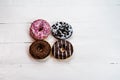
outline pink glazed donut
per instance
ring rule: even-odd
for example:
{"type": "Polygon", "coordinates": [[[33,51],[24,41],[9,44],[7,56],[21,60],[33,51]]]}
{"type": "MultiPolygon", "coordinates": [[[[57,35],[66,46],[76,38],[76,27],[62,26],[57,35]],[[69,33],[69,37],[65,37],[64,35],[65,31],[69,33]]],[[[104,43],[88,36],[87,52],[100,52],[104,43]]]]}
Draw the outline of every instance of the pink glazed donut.
{"type": "Polygon", "coordinates": [[[31,24],[30,31],[30,35],[36,40],[41,40],[47,38],[51,31],[50,30],[50,26],[48,22],[42,19],[40,19],[33,21],[33,23],[31,24]]]}

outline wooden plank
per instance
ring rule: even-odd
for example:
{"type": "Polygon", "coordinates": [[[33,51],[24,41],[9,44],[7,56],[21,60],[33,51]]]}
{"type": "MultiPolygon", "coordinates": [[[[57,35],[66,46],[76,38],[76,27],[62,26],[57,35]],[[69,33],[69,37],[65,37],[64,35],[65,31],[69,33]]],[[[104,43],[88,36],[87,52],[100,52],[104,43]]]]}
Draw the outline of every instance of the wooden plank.
{"type": "Polygon", "coordinates": [[[77,10],[78,6],[74,6],[70,8],[68,7],[70,6],[63,7],[65,6],[51,7],[48,6],[44,7],[40,7],[38,8],[40,9],[36,9],[39,7],[20,7],[22,6],[15,7],[11,7],[12,6],[8,7],[0,7],[0,12],[1,10],[0,17],[0,23],[29,23],[36,19],[41,18],[45,19],[52,22],[62,20],[66,21],[73,22],[77,23],[82,21],[95,22],[101,21],[101,23],[103,22],[112,20],[114,23],[114,20],[118,21],[120,16],[119,17],[120,11],[120,7],[118,6],[110,6],[112,7],[106,6],[85,6],[79,7],[79,10],[78,8],[77,10]]]}
{"type": "MultiPolygon", "coordinates": [[[[82,43],[76,44],[73,43],[74,49],[74,54],[71,58],[64,61],[62,62],[66,62],[76,64],[82,63],[85,64],[83,63],[99,64],[120,64],[120,57],[119,59],[120,54],[118,53],[120,53],[119,48],[116,48],[116,46],[112,47],[112,45],[110,45],[103,43],[95,43],[91,42],[86,44],[81,42],[82,43]]],[[[8,43],[4,44],[0,44],[0,65],[13,64],[35,64],[39,62],[41,63],[41,62],[45,63],[43,62],[50,64],[48,63],[52,64],[56,64],[60,61],[58,61],[52,57],[50,55],[47,59],[38,61],[33,59],[29,54],[29,47],[31,43],[8,43]]],[[[53,43],[54,42],[49,41],[52,47],[53,43]]]]}
{"type": "Polygon", "coordinates": [[[67,79],[72,80],[76,79],[77,80],[81,79],[84,80],[90,80],[88,79],[97,80],[95,79],[100,80],[112,80],[116,79],[114,80],[119,80],[120,76],[119,72],[120,70],[120,65],[115,66],[115,65],[105,65],[97,64],[99,65],[88,64],[90,63],[86,64],[60,64],[60,63],[56,65],[52,65],[51,63],[51,65],[42,63],[43,64],[36,64],[38,65],[33,64],[29,64],[25,65],[27,64],[20,65],[22,64],[14,65],[1,65],[0,71],[1,71],[0,75],[0,79],[2,80],[6,80],[10,79],[15,80],[27,80],[25,79],[34,80],[32,79],[38,80],[40,79],[45,80],[54,79],[52,80],[58,79],[58,80],[62,79],[65,80],[67,79]]]}
{"type": "MultiPolygon", "coordinates": [[[[8,25],[4,24],[1,24],[0,33],[0,42],[21,42],[30,41],[31,37],[29,37],[29,28],[27,28],[27,26],[23,24],[6,24],[8,25]]],[[[29,27],[29,26],[28,25],[28,27],[29,27]]]]}
{"type": "Polygon", "coordinates": [[[0,6],[56,6],[54,7],[59,6],[76,6],[74,5],[83,6],[92,6],[90,5],[94,6],[92,5],[97,6],[111,5],[115,5],[120,3],[120,1],[118,0],[90,0],[92,1],[88,0],[70,0],[72,1],[66,0],[56,0],[58,1],[54,0],[50,0],[52,1],[46,0],[29,0],[31,1],[27,0],[21,0],[23,1],[19,0],[1,0],[0,2],[0,6]]]}

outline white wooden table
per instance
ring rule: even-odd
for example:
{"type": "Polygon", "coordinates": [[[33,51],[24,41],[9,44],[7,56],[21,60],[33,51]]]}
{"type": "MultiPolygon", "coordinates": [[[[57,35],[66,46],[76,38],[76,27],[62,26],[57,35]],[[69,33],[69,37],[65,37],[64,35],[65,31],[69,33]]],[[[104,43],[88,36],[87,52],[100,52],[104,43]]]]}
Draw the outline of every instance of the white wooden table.
{"type": "MultiPolygon", "coordinates": [[[[0,0],[0,80],[120,80],[120,0],[0,0]],[[68,41],[69,41],[73,44],[74,48],[74,55],[70,58],[66,60],[62,61],[57,60],[50,56],[47,59],[43,60],[35,60],[29,56],[29,48],[30,44],[34,41],[29,35],[29,31],[30,23],[35,20],[41,18],[47,20],[51,25],[57,21],[65,21],[69,23],[73,26],[74,32],[72,36],[68,41]]],[[[50,35],[46,40],[52,45],[57,40],[50,35]]]]}

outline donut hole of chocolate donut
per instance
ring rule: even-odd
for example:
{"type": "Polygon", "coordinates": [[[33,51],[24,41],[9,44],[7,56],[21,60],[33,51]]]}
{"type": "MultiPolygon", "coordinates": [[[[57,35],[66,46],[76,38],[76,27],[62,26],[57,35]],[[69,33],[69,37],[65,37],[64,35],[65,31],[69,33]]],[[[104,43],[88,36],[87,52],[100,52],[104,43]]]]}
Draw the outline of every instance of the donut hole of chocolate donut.
{"type": "Polygon", "coordinates": [[[40,45],[37,46],[37,50],[40,52],[42,52],[44,47],[44,46],[40,44],[40,45]]]}
{"type": "Polygon", "coordinates": [[[61,47],[63,48],[60,48],[60,50],[62,53],[66,51],[65,48],[61,47]]]}
{"type": "Polygon", "coordinates": [[[66,50],[66,49],[65,45],[64,45],[60,47],[60,50],[63,54],[66,50]]]}

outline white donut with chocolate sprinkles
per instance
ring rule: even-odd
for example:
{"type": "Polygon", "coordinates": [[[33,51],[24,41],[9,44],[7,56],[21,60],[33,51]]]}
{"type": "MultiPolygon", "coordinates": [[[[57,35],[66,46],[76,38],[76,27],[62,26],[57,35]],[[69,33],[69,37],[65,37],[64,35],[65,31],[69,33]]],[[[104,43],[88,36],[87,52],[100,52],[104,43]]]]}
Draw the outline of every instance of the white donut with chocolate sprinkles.
{"type": "Polygon", "coordinates": [[[68,39],[70,36],[71,38],[71,36],[73,32],[72,26],[65,22],[56,22],[56,23],[52,25],[52,30],[51,31],[53,36],[58,39],[68,39]]]}
{"type": "Polygon", "coordinates": [[[56,41],[52,47],[52,54],[55,58],[60,59],[65,59],[71,56],[72,56],[73,52],[73,47],[71,43],[65,40],[59,40],[57,41],[56,41]]]}

